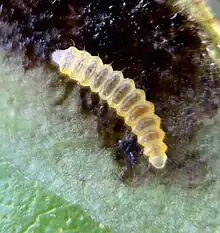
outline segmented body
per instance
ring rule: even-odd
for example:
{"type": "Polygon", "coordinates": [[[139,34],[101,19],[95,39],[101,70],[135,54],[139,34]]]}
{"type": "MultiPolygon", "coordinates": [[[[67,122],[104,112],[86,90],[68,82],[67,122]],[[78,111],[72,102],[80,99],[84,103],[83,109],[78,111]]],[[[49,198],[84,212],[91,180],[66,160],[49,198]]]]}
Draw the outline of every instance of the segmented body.
{"type": "Polygon", "coordinates": [[[204,0],[180,0],[175,3],[179,6],[180,10],[184,10],[188,13],[190,18],[192,18],[197,22],[205,29],[206,33],[208,33],[211,40],[212,44],[207,47],[207,50],[210,56],[216,63],[220,68],[220,24],[219,20],[215,18],[214,14],[210,8],[206,3],[204,0]]]}
{"type": "Polygon", "coordinates": [[[213,13],[212,12],[203,0],[191,0],[191,11],[192,15],[196,18],[197,22],[199,22],[210,35],[211,39],[213,42],[213,44],[208,46],[207,50],[211,58],[215,61],[217,65],[220,65],[220,25],[219,21],[215,18],[213,13]]]}
{"type": "Polygon", "coordinates": [[[163,141],[165,135],[164,131],[160,128],[160,118],[154,114],[154,105],[150,102],[146,100],[145,91],[136,88],[133,80],[127,78],[125,79],[121,71],[113,71],[112,66],[108,64],[103,64],[102,60],[97,56],[92,56],[88,52],[72,47],[65,50],[57,50],[52,53],[52,62],[58,66],[62,74],[67,75],[72,79],[78,82],[82,86],[90,87],[91,91],[99,94],[100,99],[104,100],[108,103],[109,107],[115,109],[118,115],[124,118],[125,124],[130,127],[132,132],[137,135],[137,141],[144,149],[144,156],[149,157],[149,161],[155,168],[163,168],[167,159],[166,153],[167,147],[163,141]]]}

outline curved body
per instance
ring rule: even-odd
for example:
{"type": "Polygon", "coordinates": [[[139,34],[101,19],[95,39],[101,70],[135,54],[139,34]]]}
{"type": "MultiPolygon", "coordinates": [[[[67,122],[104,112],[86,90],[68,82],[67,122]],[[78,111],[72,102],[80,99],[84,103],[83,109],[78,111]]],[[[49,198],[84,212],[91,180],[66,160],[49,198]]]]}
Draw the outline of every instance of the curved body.
{"type": "MultiPolygon", "coordinates": [[[[178,6],[179,10],[184,11],[189,15],[189,18],[193,19],[204,28],[206,33],[209,35],[209,39],[212,43],[207,47],[207,51],[209,55],[218,66],[220,67],[220,23],[219,19],[216,18],[214,12],[212,12],[212,9],[208,6],[208,2],[207,2],[203,0],[181,0],[175,1],[171,0],[171,4],[178,6]]],[[[205,38],[205,42],[207,40],[206,36],[205,38]]],[[[203,35],[201,34],[202,39],[203,39],[203,35]]]]}
{"type": "Polygon", "coordinates": [[[154,105],[150,102],[146,100],[145,92],[143,90],[137,89],[135,87],[134,81],[130,79],[125,79],[121,71],[113,71],[112,66],[108,64],[103,64],[102,60],[97,56],[92,56],[87,51],[79,50],[75,47],[71,47],[65,50],[57,50],[52,53],[52,62],[59,67],[61,73],[68,76],[72,79],[76,81],[82,86],[90,87],[91,91],[99,94],[100,99],[104,100],[108,103],[109,107],[115,109],[117,113],[117,115],[123,117],[125,124],[130,127],[132,132],[136,134],[138,143],[144,148],[144,156],[149,157],[149,161],[155,168],[164,168],[167,158],[166,153],[167,147],[163,141],[165,136],[164,132],[160,127],[160,118],[154,114],[154,105]]]}

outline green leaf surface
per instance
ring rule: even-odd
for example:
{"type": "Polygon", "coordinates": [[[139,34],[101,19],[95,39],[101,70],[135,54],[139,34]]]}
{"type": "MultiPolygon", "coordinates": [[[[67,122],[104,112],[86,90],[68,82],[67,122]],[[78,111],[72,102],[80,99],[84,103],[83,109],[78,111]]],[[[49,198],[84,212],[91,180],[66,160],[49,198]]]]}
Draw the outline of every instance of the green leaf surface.
{"type": "Polygon", "coordinates": [[[79,100],[77,88],[62,106],[53,106],[52,104],[63,92],[62,88],[49,86],[50,80],[56,79],[57,75],[38,68],[24,72],[19,55],[6,58],[1,50],[0,63],[0,137],[1,141],[0,154],[2,163],[1,180],[2,184],[0,192],[4,197],[1,202],[6,204],[0,209],[5,211],[1,217],[5,222],[0,226],[5,228],[4,233],[16,233],[29,228],[31,233],[32,227],[38,227],[36,232],[53,232],[59,229],[59,223],[61,228],[66,229],[68,224],[74,225],[70,232],[74,232],[75,226],[79,227],[77,232],[104,232],[93,221],[110,228],[115,232],[125,233],[164,232],[192,233],[205,232],[215,233],[220,232],[220,185],[219,181],[220,153],[220,125],[217,119],[215,123],[201,129],[192,145],[197,147],[201,158],[207,160],[207,166],[202,167],[205,175],[192,180],[196,183],[189,186],[188,173],[193,169],[193,165],[187,170],[179,170],[174,177],[165,170],[153,177],[148,177],[143,185],[135,187],[124,185],[114,173],[119,171],[111,155],[113,151],[100,148],[94,117],[81,114],[78,106],[79,100]],[[78,216],[72,223],[68,221],[70,213],[78,216]],[[59,221],[52,217],[47,217],[54,210],[59,221]],[[80,206],[87,214],[82,213],[75,205],[80,206]],[[92,222],[86,215],[92,216],[92,222]],[[24,212],[31,213],[26,217],[24,212]],[[5,198],[7,192],[10,199],[5,198]],[[21,203],[21,207],[13,208],[21,203]],[[81,220],[81,215],[87,220],[81,220]]]}
{"type": "Polygon", "coordinates": [[[36,182],[31,182],[26,178],[22,177],[9,163],[1,161],[0,164],[0,222],[1,220],[0,228],[0,232],[11,233],[19,232],[20,233],[39,233],[43,232],[46,233],[77,233],[81,232],[90,233],[104,233],[111,232],[101,224],[97,224],[81,210],[79,206],[72,205],[59,196],[55,195],[42,187],[36,182]]]}

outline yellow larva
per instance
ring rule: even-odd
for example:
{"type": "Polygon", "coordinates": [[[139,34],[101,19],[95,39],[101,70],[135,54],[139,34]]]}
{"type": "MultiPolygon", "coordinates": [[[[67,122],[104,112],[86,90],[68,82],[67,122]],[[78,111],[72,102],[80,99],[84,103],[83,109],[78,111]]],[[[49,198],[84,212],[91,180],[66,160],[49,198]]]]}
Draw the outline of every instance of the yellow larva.
{"type": "MultiPolygon", "coordinates": [[[[214,14],[211,9],[204,0],[181,0],[175,1],[175,2],[171,0],[171,3],[178,6],[181,11],[186,11],[190,18],[192,18],[204,28],[206,33],[208,34],[211,40],[212,44],[207,47],[207,51],[209,55],[218,66],[220,67],[220,22],[219,20],[215,18],[214,14]]],[[[202,32],[201,36],[202,40],[204,36],[202,32]]],[[[205,40],[207,39],[206,37],[205,40]]]]}
{"type": "Polygon", "coordinates": [[[193,16],[204,28],[210,35],[212,42],[213,40],[213,45],[207,46],[207,50],[210,56],[216,63],[218,66],[220,63],[220,59],[219,55],[220,51],[220,22],[215,18],[213,13],[212,12],[203,0],[191,0],[191,11],[193,16]]]}
{"type": "Polygon", "coordinates": [[[165,135],[164,131],[160,128],[160,118],[154,114],[154,105],[150,102],[146,100],[145,92],[143,90],[137,89],[135,87],[134,81],[130,79],[125,79],[121,71],[113,71],[112,66],[108,64],[103,64],[102,60],[97,56],[91,56],[88,52],[80,50],[74,47],[71,47],[65,50],[57,50],[52,53],[52,62],[59,67],[61,73],[68,76],[72,79],[77,81],[82,86],[90,87],[91,91],[99,94],[100,99],[104,100],[108,103],[109,107],[115,109],[118,115],[124,118],[125,124],[129,126],[134,134],[136,134],[138,143],[144,148],[144,156],[149,158],[149,162],[156,168],[164,168],[167,158],[166,153],[167,147],[163,141],[165,135]]]}

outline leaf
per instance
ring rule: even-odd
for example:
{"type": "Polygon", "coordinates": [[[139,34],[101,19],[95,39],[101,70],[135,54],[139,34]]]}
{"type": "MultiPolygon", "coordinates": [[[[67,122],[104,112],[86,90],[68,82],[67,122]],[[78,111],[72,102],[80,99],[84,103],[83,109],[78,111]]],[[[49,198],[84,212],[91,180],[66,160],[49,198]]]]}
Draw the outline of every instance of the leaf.
{"type": "MultiPolygon", "coordinates": [[[[111,155],[113,150],[101,149],[96,129],[96,123],[93,116],[86,117],[81,114],[78,108],[78,93],[76,89],[62,106],[54,106],[50,104],[62,93],[61,88],[48,86],[49,81],[57,78],[57,74],[47,72],[41,67],[29,71],[25,73],[22,68],[20,54],[6,59],[2,50],[0,60],[0,135],[1,141],[0,154],[5,166],[1,172],[1,194],[6,190],[2,200],[7,203],[4,199],[8,192],[11,200],[9,207],[5,206],[8,216],[12,216],[11,228],[8,232],[21,232],[39,221],[38,213],[50,213],[54,207],[57,215],[63,220],[61,226],[64,230],[67,219],[66,211],[70,213],[75,211],[76,216],[81,216],[81,210],[75,208],[76,204],[102,226],[108,226],[115,232],[144,232],[211,232],[220,232],[220,216],[219,212],[220,206],[219,183],[218,179],[220,162],[219,152],[220,124],[201,133],[198,137],[198,141],[203,141],[201,151],[209,153],[208,165],[203,168],[206,172],[206,176],[198,176],[198,183],[190,189],[188,185],[188,174],[193,167],[189,161],[189,170],[179,170],[175,179],[165,171],[156,175],[152,178],[147,176],[146,182],[140,186],[134,187],[124,185],[115,174],[119,170],[111,155]],[[12,206],[23,198],[28,198],[16,211],[22,211],[18,216],[12,206]],[[28,199],[37,198],[36,205],[28,209],[28,204],[34,204],[28,199]],[[7,163],[19,173],[10,172],[7,163]],[[30,217],[23,215],[26,209],[31,212],[30,217]],[[49,204],[43,204],[42,201],[49,196],[49,204]],[[11,187],[7,192],[4,182],[11,187]],[[10,186],[17,184],[16,189],[10,186]],[[91,140],[93,143],[84,143],[91,140]],[[210,141],[206,141],[206,135],[210,141]],[[18,227],[22,222],[22,228],[18,227]],[[211,134],[212,130],[217,133],[211,134]],[[59,206],[64,206],[64,210],[59,206]],[[30,184],[26,182],[27,178],[30,184]]],[[[40,218],[41,223],[39,227],[49,227],[48,233],[58,229],[57,222],[52,217],[48,220],[40,218]]],[[[88,226],[96,232],[101,231],[93,221],[85,220],[88,226]]],[[[84,232],[84,220],[82,225],[76,220],[74,227],[80,225],[79,232],[84,232]]],[[[2,218],[8,220],[5,214],[2,218]]],[[[7,227],[5,222],[2,227],[7,227]]]]}
{"type": "Polygon", "coordinates": [[[20,175],[9,163],[1,162],[0,165],[0,206],[1,204],[0,213],[1,224],[0,227],[0,231],[8,233],[11,232],[15,233],[16,232],[22,233],[29,232],[36,233],[40,232],[69,233],[77,233],[82,232],[87,233],[104,233],[111,232],[101,224],[97,224],[81,210],[79,206],[71,204],[60,197],[46,190],[36,182],[31,182],[20,175]]]}

